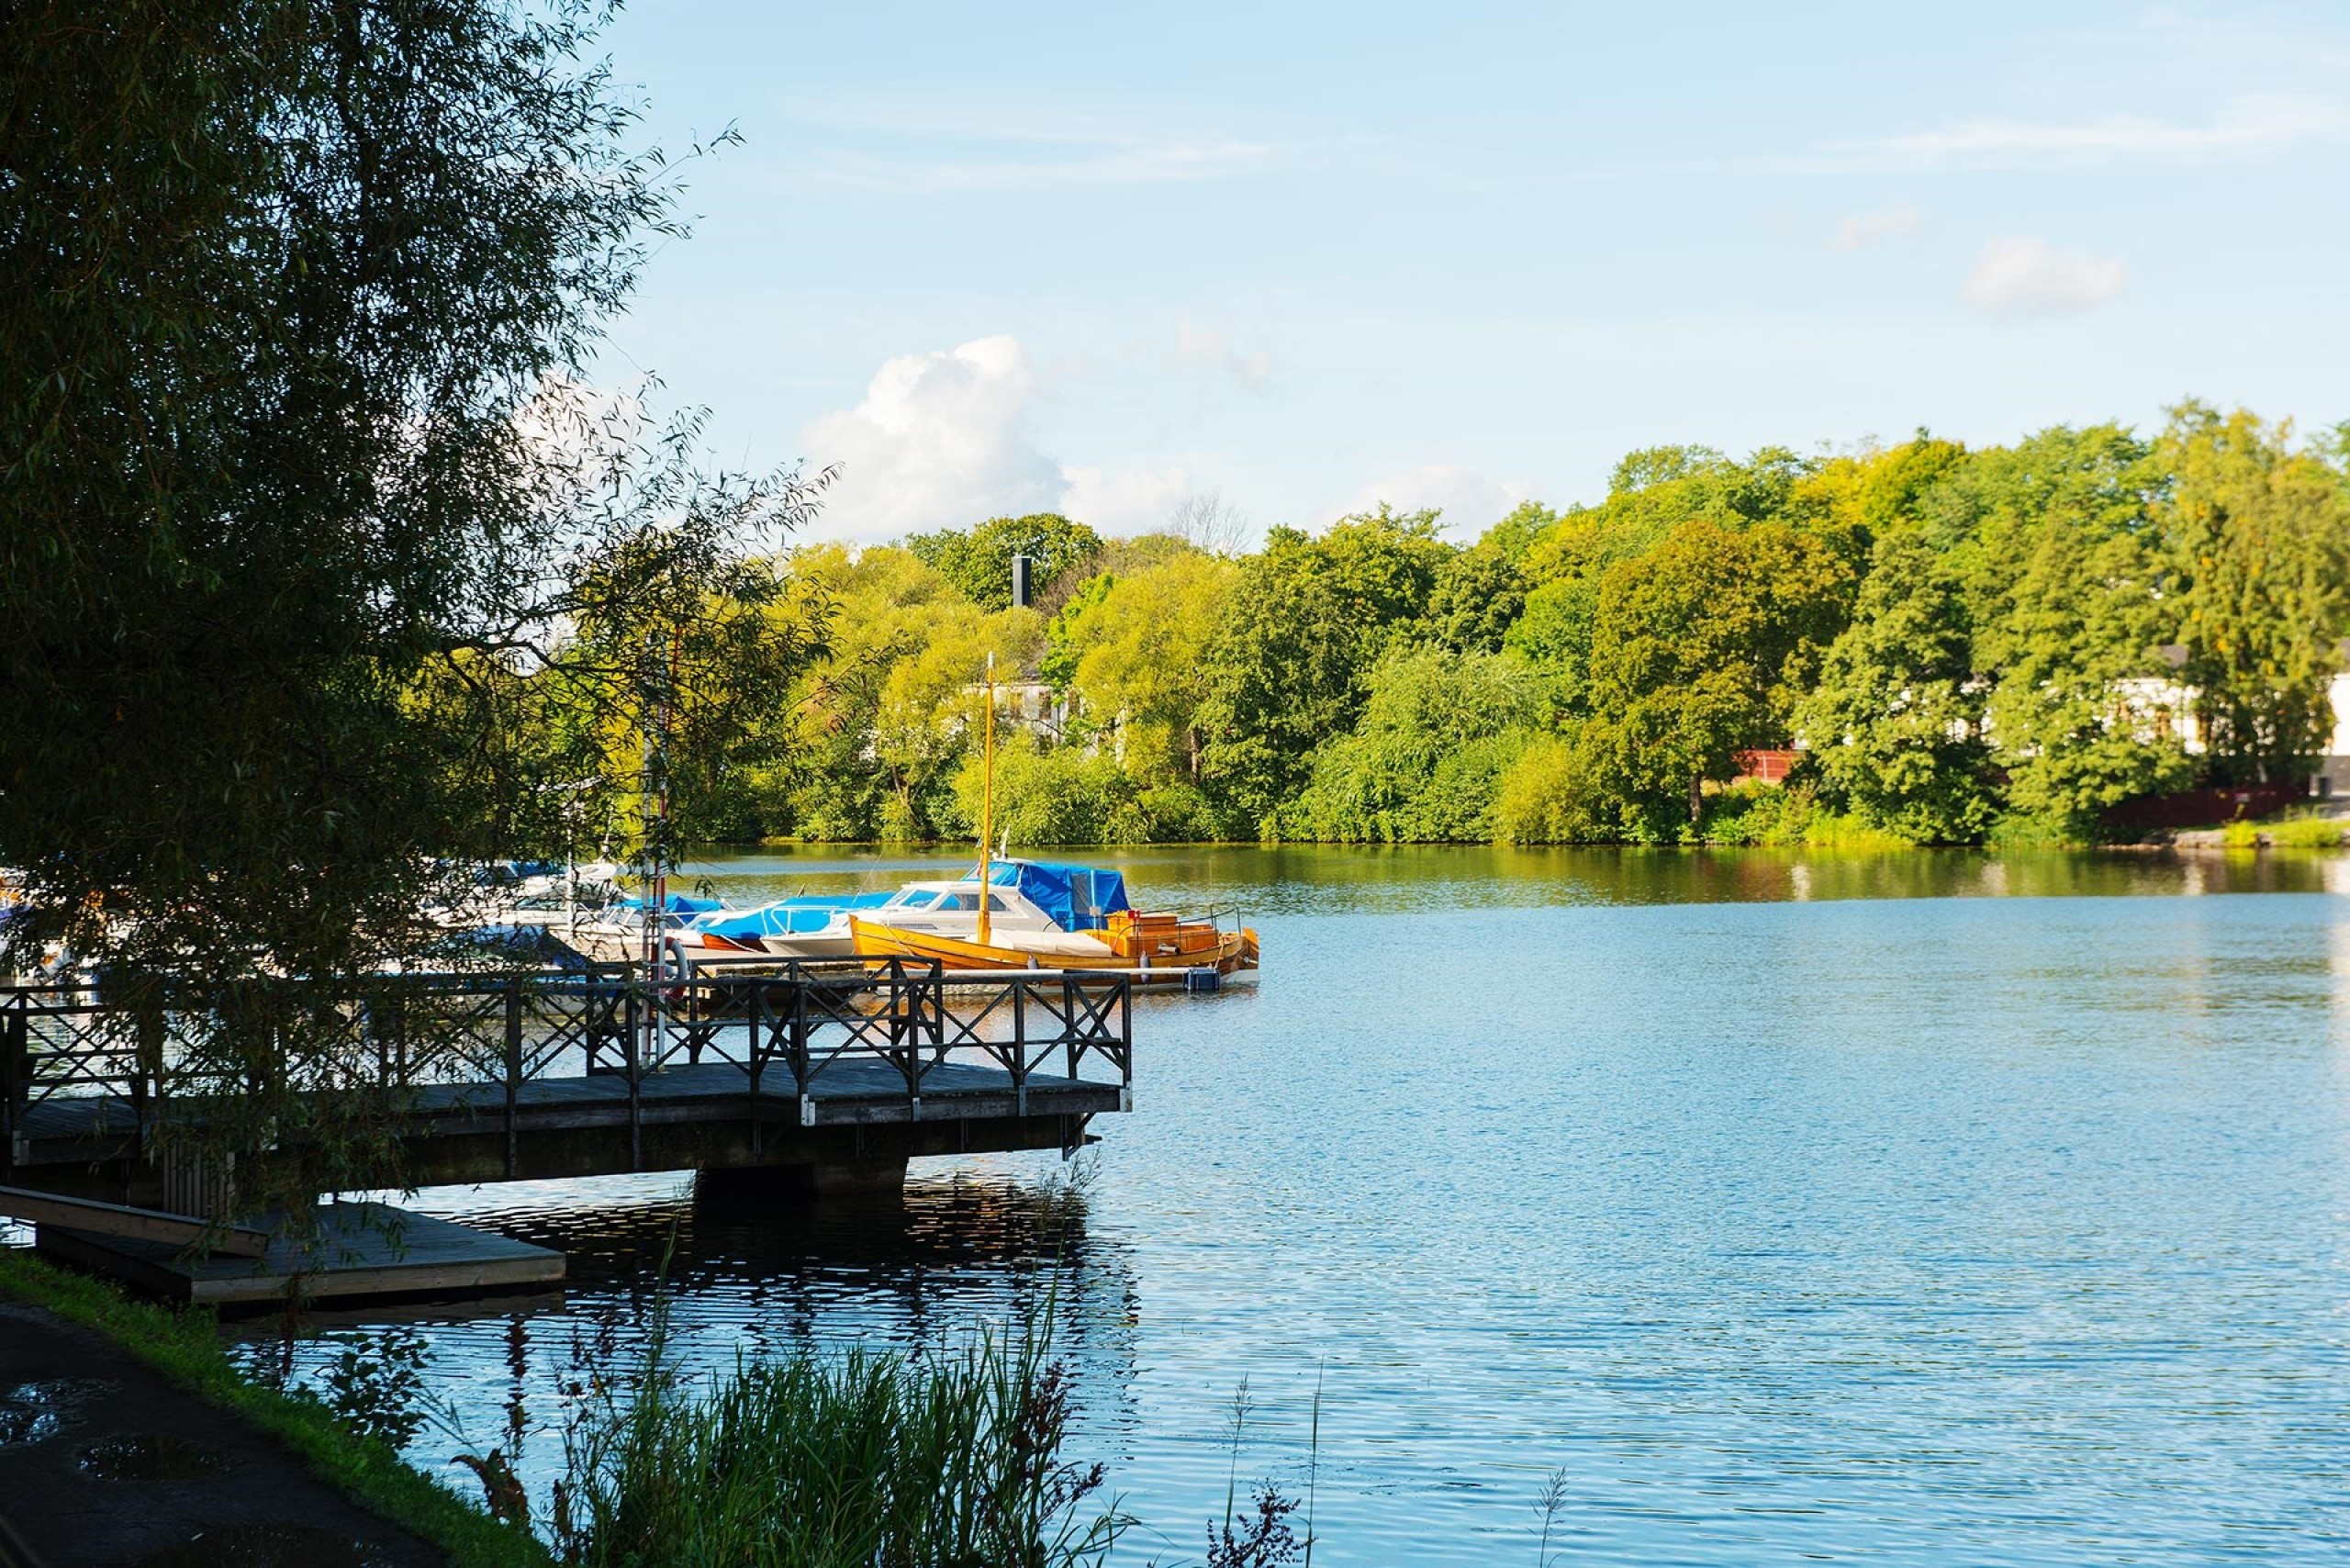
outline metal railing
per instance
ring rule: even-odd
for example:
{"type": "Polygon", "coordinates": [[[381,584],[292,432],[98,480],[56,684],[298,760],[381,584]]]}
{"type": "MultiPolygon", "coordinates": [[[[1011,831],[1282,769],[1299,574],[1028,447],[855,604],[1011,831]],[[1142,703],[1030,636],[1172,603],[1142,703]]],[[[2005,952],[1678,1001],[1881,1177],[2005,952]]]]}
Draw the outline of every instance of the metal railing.
{"type": "Polygon", "coordinates": [[[569,974],[424,974],[379,977],[330,992],[298,982],[259,982],[130,1002],[99,984],[68,988],[0,987],[0,1169],[14,1162],[29,1111],[58,1100],[101,1101],[101,1127],[147,1138],[172,1104],[272,1086],[390,1094],[454,1086],[434,1099],[446,1110],[501,1110],[512,1164],[523,1085],[548,1079],[616,1077],[622,1081],[634,1148],[647,1087],[664,1073],[723,1065],[740,1069],[755,1148],[762,1137],[762,1111],[788,1081],[803,1126],[813,1126],[823,1091],[902,1101],[920,1120],[925,1090],[987,1088],[967,1070],[994,1068],[1022,1115],[1037,1076],[1132,1087],[1132,983],[1125,975],[1033,970],[948,975],[936,962],[892,958],[779,961],[649,981],[641,970],[609,969],[569,974]]]}

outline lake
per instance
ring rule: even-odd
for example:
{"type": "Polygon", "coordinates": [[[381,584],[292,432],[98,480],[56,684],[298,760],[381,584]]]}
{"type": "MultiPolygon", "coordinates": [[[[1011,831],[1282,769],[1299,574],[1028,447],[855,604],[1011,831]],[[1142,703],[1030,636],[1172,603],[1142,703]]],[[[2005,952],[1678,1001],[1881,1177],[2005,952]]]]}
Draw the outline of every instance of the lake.
{"type": "MultiPolygon", "coordinates": [[[[1116,1560],[1196,1561],[1225,1496],[1235,1388],[1248,1384],[1237,1473],[1315,1495],[1317,1564],[1533,1564],[1545,1482],[1561,1476],[1551,1551],[1565,1562],[1934,1564],[2341,1561],[2350,1525],[2350,862],[2337,857],[1459,850],[1159,850],[1106,854],[1153,900],[1237,904],[1261,931],[1268,965],[1257,988],[1138,1004],[1136,1114],[1104,1118],[1075,1204],[1051,1155],[915,1164],[902,1206],[771,1214],[698,1206],[681,1176],[428,1192],[414,1206],[566,1248],[573,1279],[560,1301],[330,1318],[347,1327],[420,1326],[437,1386],[482,1447],[519,1433],[540,1495],[560,1462],[558,1382],[581,1361],[631,1352],[666,1257],[680,1344],[703,1367],[774,1345],[946,1340],[1049,1299],[1082,1411],[1072,1455],[1102,1461],[1138,1528],[1116,1560]]],[[[689,870],[732,898],[895,882],[954,857],[804,852],[715,859],[689,870]]],[[[457,1445],[436,1432],[413,1451],[437,1466],[457,1445]]]]}

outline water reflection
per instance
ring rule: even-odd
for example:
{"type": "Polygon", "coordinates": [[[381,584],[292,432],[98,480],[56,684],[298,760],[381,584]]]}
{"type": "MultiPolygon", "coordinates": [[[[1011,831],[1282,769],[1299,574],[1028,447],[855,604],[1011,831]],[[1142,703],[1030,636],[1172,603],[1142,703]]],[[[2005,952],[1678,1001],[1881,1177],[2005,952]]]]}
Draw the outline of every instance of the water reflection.
{"type": "Polygon", "coordinates": [[[722,1371],[748,1355],[867,1342],[914,1348],[952,1342],[975,1330],[1047,1321],[1075,1381],[1083,1432],[1104,1431],[1129,1418],[1136,1282],[1124,1249],[1089,1235],[1086,1160],[1067,1168],[1045,1159],[968,1160],[939,1176],[917,1171],[901,1197],[811,1201],[764,1194],[685,1174],[424,1191],[408,1207],[565,1251],[570,1267],[563,1292],[461,1306],[374,1307],[314,1313],[307,1327],[321,1338],[287,1348],[276,1322],[252,1320],[229,1327],[247,1357],[289,1357],[295,1383],[319,1388],[342,1349],[399,1328],[422,1330],[431,1345],[432,1385],[447,1417],[411,1445],[411,1457],[472,1489],[453,1455],[465,1447],[522,1456],[517,1471],[540,1499],[560,1472],[565,1390],[590,1368],[631,1369],[642,1357],[657,1297],[667,1293],[669,1342],[689,1372],[722,1371]]]}
{"type": "MultiPolygon", "coordinates": [[[[2350,857],[2326,853],[2129,849],[1993,853],[1975,850],[1852,851],[1632,847],[1401,846],[1348,848],[1219,846],[1112,847],[1065,852],[1125,870],[1142,900],[1173,903],[1237,902],[1251,913],[1343,914],[1497,905],[1517,907],[1988,897],[2073,897],[2342,890],[2350,878],[2350,857]]],[[[730,899],[751,901],[798,892],[881,889],[964,865],[967,858],[927,852],[855,852],[818,846],[714,855],[688,866],[685,875],[730,899]]]]}

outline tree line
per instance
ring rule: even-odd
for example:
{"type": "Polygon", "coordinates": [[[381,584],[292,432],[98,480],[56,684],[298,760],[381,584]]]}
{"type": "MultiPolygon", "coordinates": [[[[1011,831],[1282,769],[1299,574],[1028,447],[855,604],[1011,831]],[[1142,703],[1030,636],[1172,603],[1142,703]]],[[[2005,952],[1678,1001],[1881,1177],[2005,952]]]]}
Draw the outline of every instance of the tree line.
{"type": "Polygon", "coordinates": [[[707,769],[696,824],[710,837],[953,841],[975,831],[979,684],[990,657],[1013,691],[998,760],[999,822],[1027,845],[1278,839],[1349,842],[1979,842],[2097,839],[2121,801],[2199,786],[2299,778],[2329,746],[2329,687],[2350,631],[2350,427],[2301,442],[2288,426],[2188,402],[2150,437],[2115,424],[2047,429],[2009,445],[1974,449],[1930,436],[1837,456],[1766,448],[1740,462],[1701,446],[1654,447],[1627,455],[1596,504],[1519,507],[1466,543],[1444,538],[1437,513],[1377,510],[1314,533],[1279,527],[1252,553],[1206,549],[1171,532],[1111,540],[1057,514],[1002,519],[865,549],[808,544],[778,564],[812,656],[753,737],[707,769]],[[1742,753],[1801,747],[1783,787],[1740,778],[1742,753]],[[1011,603],[1013,555],[1029,554],[1042,592],[1032,608],[1011,603]]]}

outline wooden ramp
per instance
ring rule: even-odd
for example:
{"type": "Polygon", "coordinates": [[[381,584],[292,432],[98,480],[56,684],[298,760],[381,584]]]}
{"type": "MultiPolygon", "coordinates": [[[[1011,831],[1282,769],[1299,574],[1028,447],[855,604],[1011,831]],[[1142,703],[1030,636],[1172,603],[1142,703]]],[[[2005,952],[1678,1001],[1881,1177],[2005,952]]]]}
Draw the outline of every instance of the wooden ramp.
{"type": "Polygon", "coordinates": [[[272,1239],[260,1258],[221,1256],[190,1259],[173,1243],[39,1224],[36,1232],[36,1250],[175,1302],[219,1306],[275,1305],[296,1290],[309,1301],[414,1294],[440,1295],[541,1288],[563,1279],[566,1261],[560,1252],[377,1204],[343,1202],[319,1209],[322,1236],[307,1250],[284,1238],[272,1239]]]}

